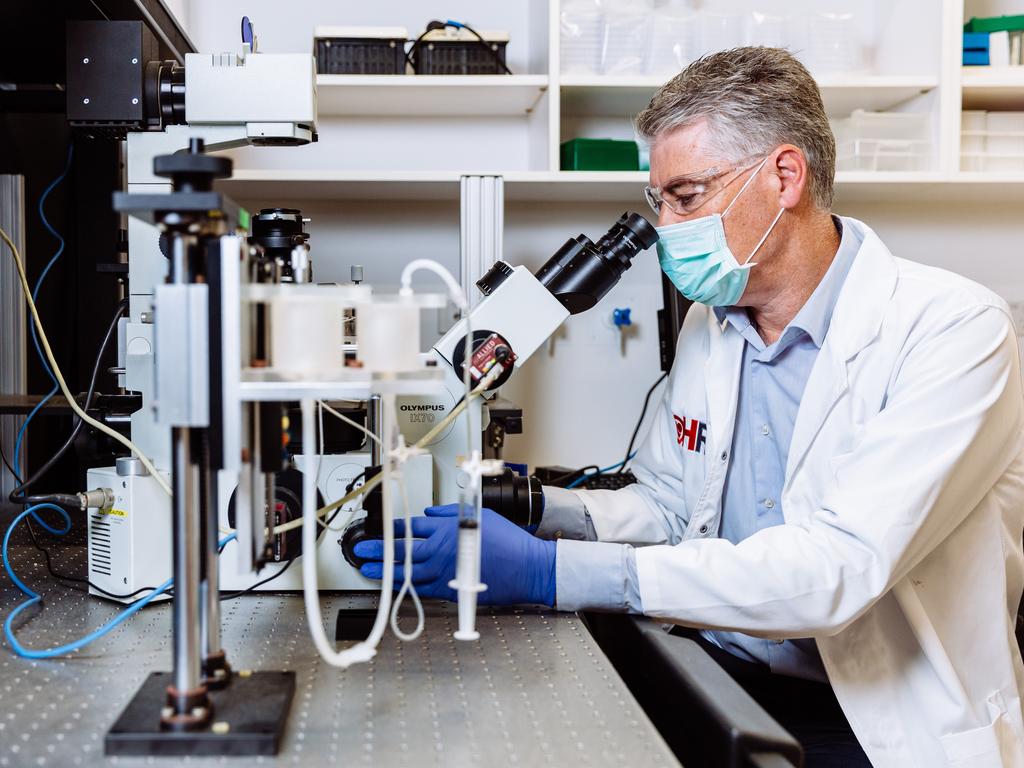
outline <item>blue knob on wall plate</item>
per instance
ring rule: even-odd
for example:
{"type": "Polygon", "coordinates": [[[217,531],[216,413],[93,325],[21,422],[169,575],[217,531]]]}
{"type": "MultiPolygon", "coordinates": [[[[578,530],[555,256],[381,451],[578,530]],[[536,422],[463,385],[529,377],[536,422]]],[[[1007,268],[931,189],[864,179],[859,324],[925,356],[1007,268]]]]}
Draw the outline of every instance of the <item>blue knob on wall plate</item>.
{"type": "Polygon", "coordinates": [[[631,308],[615,308],[613,311],[613,322],[615,326],[619,327],[632,325],[631,316],[631,308]]]}

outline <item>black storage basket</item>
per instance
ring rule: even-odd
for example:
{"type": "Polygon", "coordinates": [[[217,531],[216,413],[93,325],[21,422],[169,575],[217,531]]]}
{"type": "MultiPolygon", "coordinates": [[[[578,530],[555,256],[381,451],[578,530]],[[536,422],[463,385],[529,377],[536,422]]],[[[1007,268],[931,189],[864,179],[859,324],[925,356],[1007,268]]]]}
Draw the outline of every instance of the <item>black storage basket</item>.
{"type": "Polygon", "coordinates": [[[406,63],[404,45],[406,41],[398,38],[388,39],[360,38],[316,38],[317,73],[322,74],[405,74],[406,63]]]}
{"type": "Polygon", "coordinates": [[[422,40],[415,46],[414,57],[416,74],[429,75],[465,75],[504,74],[507,41],[490,41],[486,42],[466,40],[422,40]]]}

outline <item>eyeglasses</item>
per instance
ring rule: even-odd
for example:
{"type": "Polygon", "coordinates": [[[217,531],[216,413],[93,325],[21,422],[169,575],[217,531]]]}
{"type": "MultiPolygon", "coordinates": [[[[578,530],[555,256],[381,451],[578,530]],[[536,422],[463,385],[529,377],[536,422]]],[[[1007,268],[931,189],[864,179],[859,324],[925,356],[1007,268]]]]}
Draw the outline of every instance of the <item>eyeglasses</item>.
{"type": "Polygon", "coordinates": [[[655,214],[660,215],[663,205],[679,216],[692,215],[729,186],[746,171],[753,167],[761,158],[747,164],[725,168],[714,167],[697,173],[670,179],[668,183],[660,187],[645,186],[644,191],[645,198],[655,214]],[[722,178],[733,173],[733,177],[724,183],[716,183],[722,178]]]}

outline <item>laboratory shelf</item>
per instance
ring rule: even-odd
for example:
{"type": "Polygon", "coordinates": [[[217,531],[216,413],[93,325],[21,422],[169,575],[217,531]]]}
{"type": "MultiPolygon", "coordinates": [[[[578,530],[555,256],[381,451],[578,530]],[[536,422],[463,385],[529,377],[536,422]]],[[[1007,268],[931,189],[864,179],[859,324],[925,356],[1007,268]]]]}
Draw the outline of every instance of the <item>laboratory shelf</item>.
{"type": "Polygon", "coordinates": [[[317,75],[318,116],[322,117],[341,116],[401,116],[526,115],[533,111],[548,88],[549,78],[545,75],[454,75],[450,76],[412,75],[317,75]]]}
{"type": "Polygon", "coordinates": [[[238,201],[307,200],[320,200],[385,199],[406,201],[440,199],[458,199],[460,192],[460,173],[452,171],[348,171],[326,170],[236,170],[231,178],[216,182],[216,187],[238,201]]]}
{"type": "MultiPolygon", "coordinates": [[[[325,171],[237,170],[232,179],[217,181],[217,188],[242,203],[267,203],[280,200],[458,200],[460,195],[460,173],[456,171],[325,171]]],[[[840,204],[851,202],[982,201],[987,202],[1024,201],[1024,174],[911,172],[839,172],[836,178],[836,200],[840,204]]],[[[648,180],[647,172],[619,172],[585,171],[575,172],[519,171],[503,173],[506,199],[513,202],[614,202],[645,207],[641,189],[648,180]]]]}
{"type": "MultiPolygon", "coordinates": [[[[596,115],[617,116],[634,115],[646,106],[654,92],[667,80],[663,77],[616,78],[598,75],[565,75],[560,80],[563,113],[571,115],[596,115]]],[[[848,116],[854,109],[885,110],[939,86],[937,77],[911,76],[866,75],[862,76],[824,76],[817,79],[827,112],[832,116],[848,116]]]]}
{"type": "Polygon", "coordinates": [[[1024,110],[1024,66],[1013,67],[963,67],[961,76],[963,109],[1024,110]]]}

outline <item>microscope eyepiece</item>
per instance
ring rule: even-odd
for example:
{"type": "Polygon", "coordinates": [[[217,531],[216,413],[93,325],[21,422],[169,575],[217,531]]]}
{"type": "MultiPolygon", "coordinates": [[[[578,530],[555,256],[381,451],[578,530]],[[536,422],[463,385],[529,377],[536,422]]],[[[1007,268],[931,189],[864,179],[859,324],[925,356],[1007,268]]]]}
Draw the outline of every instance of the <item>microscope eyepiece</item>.
{"type": "Polygon", "coordinates": [[[604,297],[630,266],[633,258],[656,243],[659,238],[653,226],[643,216],[626,211],[596,244],[584,235],[568,240],[536,274],[537,278],[573,315],[588,310],[604,297]]]}

